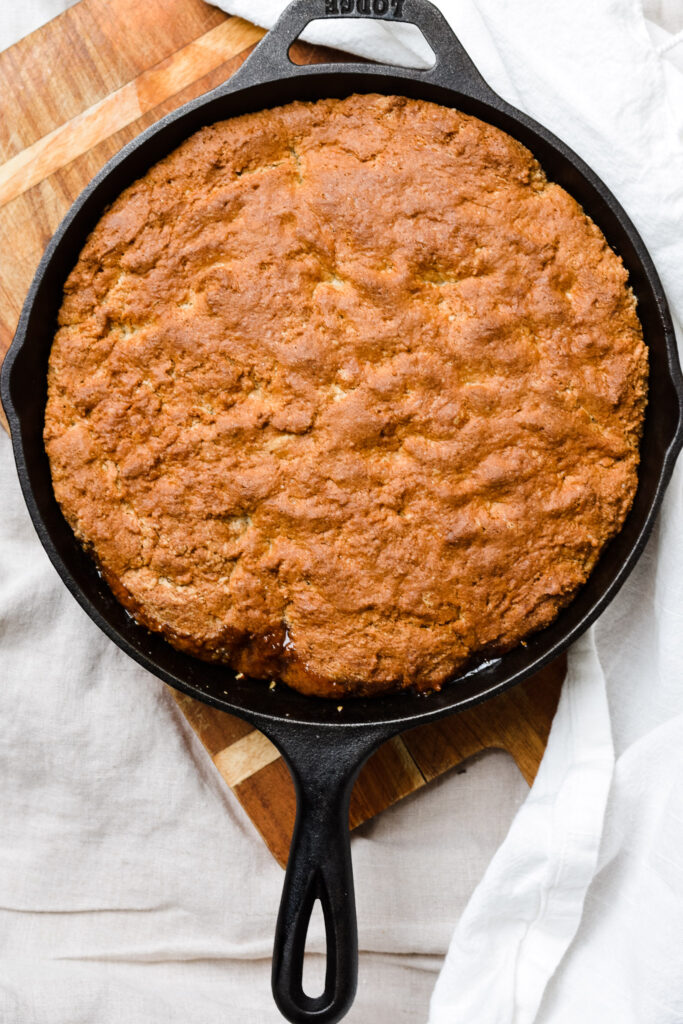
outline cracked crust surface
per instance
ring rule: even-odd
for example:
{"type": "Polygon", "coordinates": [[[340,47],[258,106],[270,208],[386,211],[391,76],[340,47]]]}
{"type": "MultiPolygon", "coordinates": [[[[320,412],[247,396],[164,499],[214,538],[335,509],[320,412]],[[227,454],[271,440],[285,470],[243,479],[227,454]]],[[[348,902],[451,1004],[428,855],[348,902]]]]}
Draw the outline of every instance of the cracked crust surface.
{"type": "Polygon", "coordinates": [[[456,110],[397,97],[359,96],[296,104],[235,118],[200,131],[123,193],[99,221],[68,280],[50,360],[45,439],[57,499],[78,538],[94,555],[116,595],[138,619],[185,651],[316,694],[376,693],[404,687],[437,688],[477,651],[503,651],[550,622],[588,576],[606,542],[620,528],[634,496],[647,380],[647,355],[625,269],[596,226],[562,188],[549,182],[529,152],[506,134],[456,110]]]}

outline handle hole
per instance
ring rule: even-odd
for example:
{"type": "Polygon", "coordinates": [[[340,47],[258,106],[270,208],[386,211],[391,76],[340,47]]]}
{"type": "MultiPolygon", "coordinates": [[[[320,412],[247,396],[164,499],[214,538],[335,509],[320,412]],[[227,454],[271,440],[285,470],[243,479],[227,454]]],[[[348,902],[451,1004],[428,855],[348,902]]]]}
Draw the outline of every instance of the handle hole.
{"type": "Polygon", "coordinates": [[[322,935],[327,948],[327,935],[326,924],[320,899],[316,899],[313,905],[308,924],[305,943],[302,976],[302,988],[305,995],[310,998],[317,999],[323,995],[326,983],[326,949],[313,951],[309,946],[315,946],[320,935],[322,935]]]}
{"type": "MultiPolygon", "coordinates": [[[[418,27],[410,23],[373,19],[369,25],[367,19],[351,18],[315,19],[308,24],[302,35],[307,42],[324,46],[331,55],[326,63],[350,60],[348,53],[338,55],[328,49],[331,43],[340,50],[351,50],[363,58],[378,63],[384,62],[377,52],[380,45],[391,45],[391,65],[419,70],[429,70],[434,66],[436,59],[434,52],[418,27]],[[373,32],[368,33],[369,26],[373,32]]],[[[301,66],[311,63],[311,52],[296,39],[287,53],[292,63],[301,66]]]]}

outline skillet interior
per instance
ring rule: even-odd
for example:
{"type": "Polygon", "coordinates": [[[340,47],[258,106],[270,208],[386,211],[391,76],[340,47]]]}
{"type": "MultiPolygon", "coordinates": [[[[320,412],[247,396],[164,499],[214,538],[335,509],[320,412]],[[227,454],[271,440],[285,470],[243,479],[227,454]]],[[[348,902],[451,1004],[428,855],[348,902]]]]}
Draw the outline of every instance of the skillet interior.
{"type": "Polygon", "coordinates": [[[282,721],[342,725],[418,724],[489,697],[526,677],[559,654],[596,618],[624,580],[642,549],[681,444],[681,380],[673,334],[662,290],[645,248],[615,200],[580,160],[547,132],[491,94],[489,102],[423,78],[419,72],[374,70],[351,64],[348,70],[312,68],[287,79],[209,94],[175,113],[125,148],[86,189],[57,232],[39,268],[3,371],[2,396],[10,423],[22,487],[36,529],[60,575],[87,612],[122,649],[171,685],[201,700],[254,721],[282,721]],[[574,196],[601,229],[627,266],[650,355],[650,393],[641,448],[639,484],[634,504],[621,532],[607,547],[590,578],[573,601],[550,626],[504,656],[456,678],[439,693],[426,696],[407,694],[371,699],[345,699],[343,715],[337,712],[335,702],[303,696],[282,686],[271,692],[266,683],[238,680],[228,667],[209,665],[175,651],[163,638],[137,625],[114,598],[76,541],[54,499],[42,435],[46,394],[47,362],[65,281],[88,234],[105,208],[124,188],[196,130],[221,119],[299,99],[346,96],[354,92],[396,93],[452,106],[503,129],[530,148],[548,175],[574,196]]]}

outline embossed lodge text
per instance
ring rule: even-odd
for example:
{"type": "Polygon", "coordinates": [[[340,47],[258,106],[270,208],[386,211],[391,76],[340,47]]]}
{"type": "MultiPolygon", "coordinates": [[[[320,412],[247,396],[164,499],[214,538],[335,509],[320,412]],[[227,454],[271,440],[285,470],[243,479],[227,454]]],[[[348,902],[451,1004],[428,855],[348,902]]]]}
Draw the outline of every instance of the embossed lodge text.
{"type": "Polygon", "coordinates": [[[383,16],[389,14],[395,18],[401,18],[404,0],[325,0],[325,13],[329,15],[348,14],[355,14],[383,16]]]}

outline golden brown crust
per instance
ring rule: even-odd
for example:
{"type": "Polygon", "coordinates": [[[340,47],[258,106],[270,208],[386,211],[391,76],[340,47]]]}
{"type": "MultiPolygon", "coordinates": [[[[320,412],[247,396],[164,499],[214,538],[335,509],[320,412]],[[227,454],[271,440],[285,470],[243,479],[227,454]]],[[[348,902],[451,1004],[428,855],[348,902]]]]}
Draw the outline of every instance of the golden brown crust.
{"type": "Polygon", "coordinates": [[[440,685],[480,649],[506,649],[550,621],[586,579],[606,542],[619,529],[634,497],[648,360],[624,266],[574,200],[547,179],[526,149],[497,129],[448,108],[399,97],[357,96],[249,114],[202,130],[123,193],[99,221],[68,280],[50,362],[45,437],[57,499],[76,534],[95,554],[117,595],[144,622],[199,657],[226,661],[247,674],[278,677],[303,691],[332,695],[440,685]]]}

